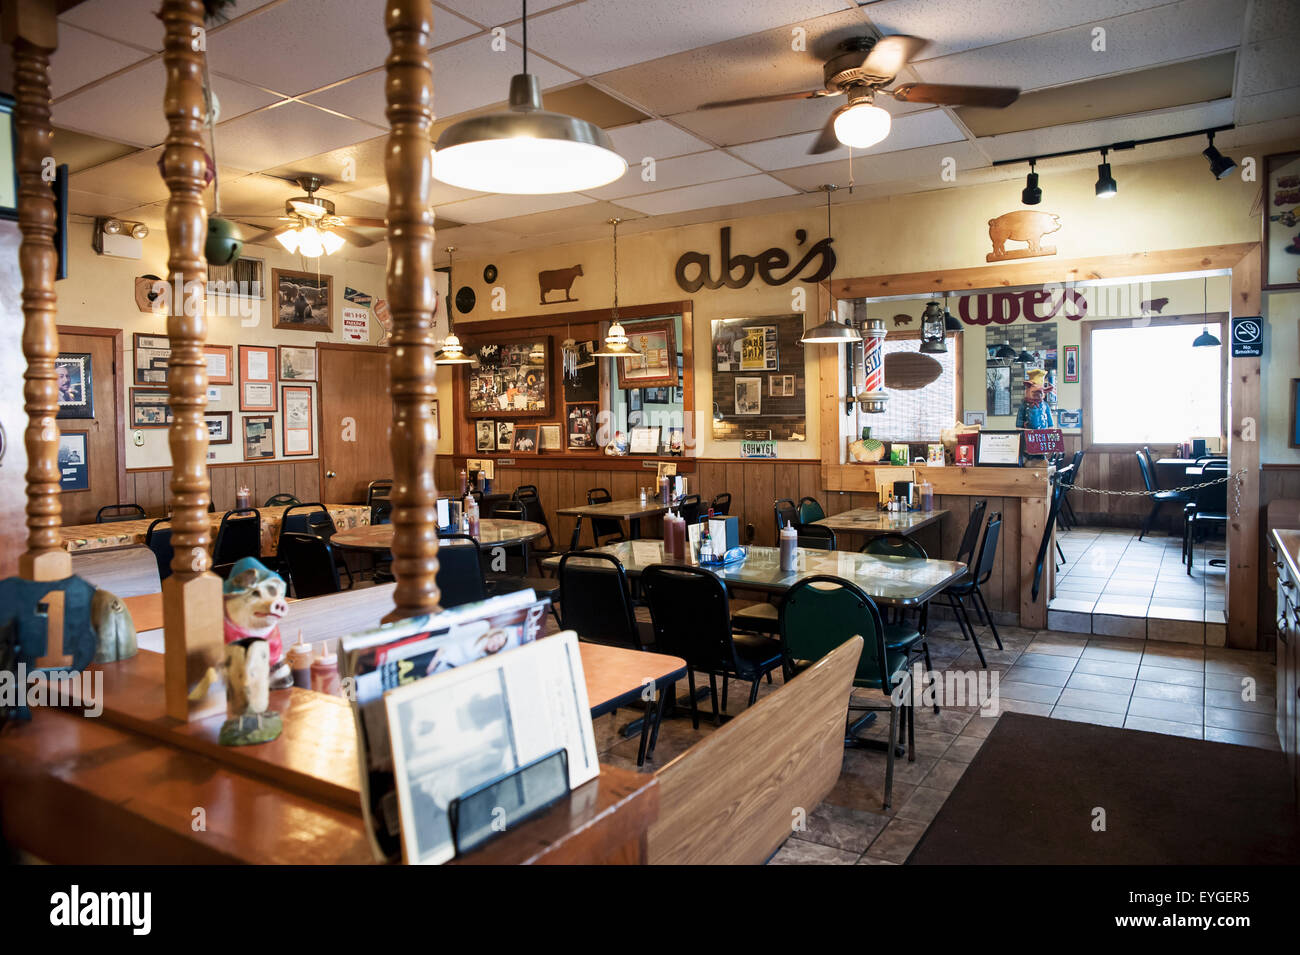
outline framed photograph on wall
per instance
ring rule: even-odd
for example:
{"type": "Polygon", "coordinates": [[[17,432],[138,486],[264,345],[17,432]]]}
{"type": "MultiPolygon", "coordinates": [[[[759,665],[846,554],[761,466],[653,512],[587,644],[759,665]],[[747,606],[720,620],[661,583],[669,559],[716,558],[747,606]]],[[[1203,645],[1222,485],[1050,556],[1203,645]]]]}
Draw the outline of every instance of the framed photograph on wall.
{"type": "Polygon", "coordinates": [[[539,451],[564,451],[563,431],[561,425],[557,422],[539,425],[539,451]]]}
{"type": "Polygon", "coordinates": [[[515,427],[513,422],[498,421],[496,425],[497,451],[502,452],[510,452],[513,448],[513,439],[515,427]]]}
{"type": "Polygon", "coordinates": [[[129,393],[131,427],[144,429],[151,428],[164,428],[170,425],[173,417],[169,402],[169,395],[166,390],[158,389],[130,388],[129,393]]]}
{"type": "Polygon", "coordinates": [[[736,377],[735,384],[734,413],[738,415],[758,415],[762,413],[762,379],[757,377],[736,377]]]}
{"type": "Polygon", "coordinates": [[[599,407],[597,403],[578,403],[567,406],[567,445],[569,450],[594,450],[596,446],[596,418],[599,407]]]}
{"type": "Polygon", "coordinates": [[[265,261],[242,254],[236,261],[228,265],[208,264],[207,290],[209,295],[220,295],[241,299],[264,299],[265,279],[265,261]]]}
{"type": "Polygon", "coordinates": [[[88,460],[88,441],[86,432],[62,432],[59,437],[57,461],[60,472],[60,492],[90,490],[88,460]]]}
{"type": "Polygon", "coordinates": [[[469,366],[466,377],[468,417],[477,418],[508,414],[514,417],[548,417],[552,416],[551,395],[551,340],[549,336],[535,336],[531,338],[506,340],[472,347],[468,352],[476,363],[469,366]]]}
{"type": "Polygon", "coordinates": [[[234,350],[232,346],[214,345],[205,345],[203,349],[209,385],[229,385],[234,383],[234,350]]]}
{"type": "Polygon", "coordinates": [[[1300,151],[1265,156],[1262,289],[1266,291],[1300,289],[1300,151]]]}
{"type": "Polygon", "coordinates": [[[245,461],[275,458],[274,419],[270,414],[242,417],[243,445],[243,455],[245,461]]]}
{"type": "Polygon", "coordinates": [[[512,451],[517,454],[536,454],[539,450],[539,437],[537,425],[520,425],[515,427],[513,434],[512,451]]]}
{"type": "Polygon", "coordinates": [[[233,444],[232,421],[232,411],[212,411],[205,411],[205,423],[207,427],[209,444],[233,444]]]}
{"type": "Polygon", "coordinates": [[[279,363],[279,377],[281,381],[317,381],[317,355],[315,346],[289,346],[279,345],[278,349],[279,363]]]}
{"type": "Polygon", "coordinates": [[[63,353],[56,356],[55,363],[58,385],[58,419],[79,419],[94,418],[92,356],[88,353],[63,353]]]}
{"type": "Polygon", "coordinates": [[[479,420],[474,422],[475,432],[475,451],[482,453],[490,453],[496,451],[496,433],[495,422],[488,420],[479,420]]]}
{"type": "Polygon", "coordinates": [[[310,272],[281,269],[272,269],[272,286],[276,304],[273,323],[273,328],[329,333],[333,331],[332,316],[332,276],[310,272]]]}
{"type": "Polygon", "coordinates": [[[638,322],[629,322],[624,325],[631,346],[637,354],[616,360],[618,371],[618,388],[625,389],[658,386],[675,387],[678,383],[676,357],[675,320],[670,318],[638,322]]]}
{"type": "Polygon", "coordinates": [[[644,397],[643,390],[638,388],[634,388],[627,391],[627,406],[629,412],[638,412],[642,410],[644,397]]]}
{"type": "Polygon", "coordinates": [[[165,386],[168,382],[168,363],[170,356],[170,346],[167,336],[150,335],[135,332],[133,339],[134,367],[134,384],[145,386],[165,386]]]}
{"type": "Polygon", "coordinates": [[[314,453],[313,430],[313,392],[310,387],[281,385],[282,418],[282,452],[284,456],[308,456],[314,453]]]}
{"type": "Polygon", "coordinates": [[[273,346],[259,346],[239,345],[240,378],[239,411],[273,412],[277,410],[276,390],[277,349],[273,346]]]}
{"type": "Polygon", "coordinates": [[[1080,381],[1079,360],[1079,346],[1073,345],[1068,345],[1063,347],[1063,381],[1067,383],[1076,383],[1080,381]]]}

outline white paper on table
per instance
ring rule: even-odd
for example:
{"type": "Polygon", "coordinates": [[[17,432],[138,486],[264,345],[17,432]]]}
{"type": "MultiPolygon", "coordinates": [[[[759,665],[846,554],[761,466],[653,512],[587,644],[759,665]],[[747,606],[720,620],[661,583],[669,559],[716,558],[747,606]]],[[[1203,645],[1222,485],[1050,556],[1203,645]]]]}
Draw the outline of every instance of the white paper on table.
{"type": "Polygon", "coordinates": [[[647,565],[660,562],[664,556],[660,546],[653,542],[643,541],[635,541],[631,543],[632,559],[634,563],[647,565]]]}

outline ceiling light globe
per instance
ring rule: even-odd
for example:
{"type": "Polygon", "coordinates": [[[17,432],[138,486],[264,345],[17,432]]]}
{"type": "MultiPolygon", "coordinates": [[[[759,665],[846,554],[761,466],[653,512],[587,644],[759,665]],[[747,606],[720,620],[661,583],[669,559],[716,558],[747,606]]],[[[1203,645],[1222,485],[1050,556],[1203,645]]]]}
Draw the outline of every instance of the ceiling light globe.
{"type": "Polygon", "coordinates": [[[626,172],[627,162],[616,153],[601,146],[586,142],[525,136],[514,138],[480,139],[440,149],[434,155],[433,174],[436,179],[453,186],[482,192],[533,195],[565,193],[600,187],[616,180],[626,172]]]}
{"type": "Polygon", "coordinates": [[[324,254],[324,245],[320,232],[312,226],[308,226],[299,231],[298,248],[299,254],[309,258],[316,258],[324,254]]]}
{"type": "Polygon", "coordinates": [[[295,253],[298,249],[300,234],[298,230],[291,230],[277,235],[275,239],[290,253],[295,253]]]}
{"type": "Polygon", "coordinates": [[[331,231],[326,231],[320,234],[320,236],[325,254],[330,255],[338,251],[346,244],[346,240],[337,234],[331,231]]]}
{"type": "Polygon", "coordinates": [[[860,103],[851,106],[834,119],[834,128],[837,139],[844,145],[859,149],[866,149],[884,140],[889,134],[891,127],[891,116],[886,110],[869,103],[860,103]]]}

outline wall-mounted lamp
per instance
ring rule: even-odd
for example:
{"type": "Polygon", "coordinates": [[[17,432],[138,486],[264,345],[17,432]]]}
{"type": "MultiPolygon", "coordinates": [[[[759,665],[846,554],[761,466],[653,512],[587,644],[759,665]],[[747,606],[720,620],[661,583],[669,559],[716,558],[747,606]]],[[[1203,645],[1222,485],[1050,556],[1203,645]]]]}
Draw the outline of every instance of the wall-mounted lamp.
{"type": "Polygon", "coordinates": [[[98,217],[95,221],[92,237],[92,247],[97,254],[134,259],[142,259],[142,240],[150,234],[148,226],[141,222],[123,220],[112,217],[98,217]]]}

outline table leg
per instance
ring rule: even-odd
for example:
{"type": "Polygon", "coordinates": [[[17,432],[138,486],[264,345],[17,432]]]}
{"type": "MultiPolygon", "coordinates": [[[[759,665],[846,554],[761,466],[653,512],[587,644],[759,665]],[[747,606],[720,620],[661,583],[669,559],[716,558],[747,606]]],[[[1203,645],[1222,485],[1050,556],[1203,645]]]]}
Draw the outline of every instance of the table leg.
{"type": "Polygon", "coordinates": [[[633,540],[640,539],[641,535],[640,526],[640,518],[629,518],[629,539],[633,540]]]}

